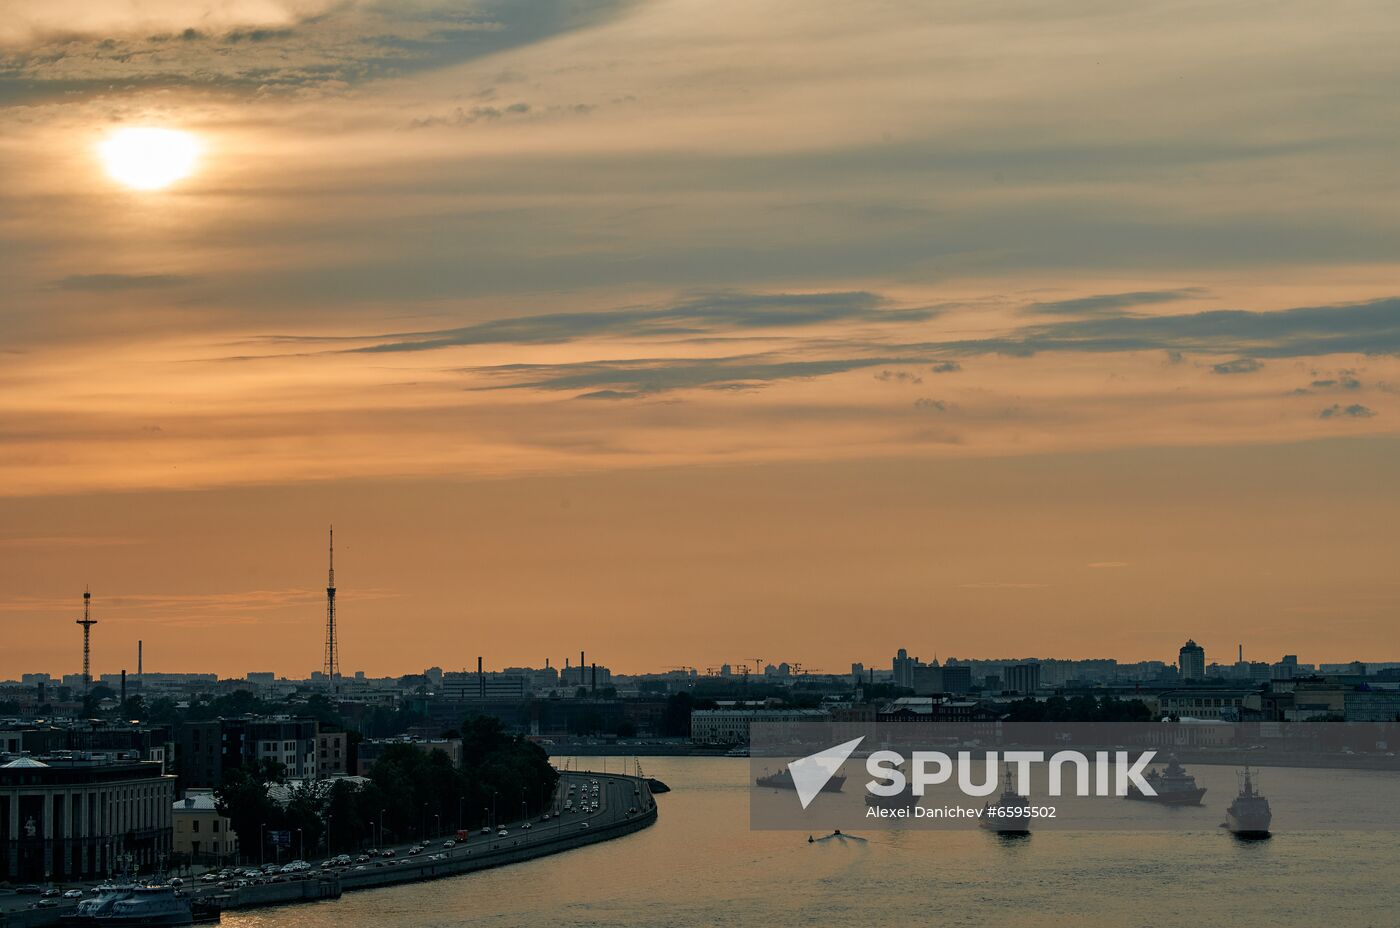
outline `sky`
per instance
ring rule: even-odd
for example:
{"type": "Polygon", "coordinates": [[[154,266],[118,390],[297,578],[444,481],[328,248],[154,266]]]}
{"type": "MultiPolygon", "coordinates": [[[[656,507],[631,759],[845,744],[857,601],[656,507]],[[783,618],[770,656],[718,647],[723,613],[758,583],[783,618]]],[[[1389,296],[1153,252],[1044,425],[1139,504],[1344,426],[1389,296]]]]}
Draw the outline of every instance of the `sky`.
{"type": "Polygon", "coordinates": [[[942,2],[748,3],[725,0],[193,0],[11,0],[0,31],[0,673],[78,670],[82,587],[93,588],[95,671],[133,670],[139,638],[150,670],[305,673],[320,667],[326,527],[335,522],[343,669],[380,674],[544,662],[579,653],[624,672],[785,660],[832,671],[890,656],[1172,658],[1189,635],[1214,658],[1400,659],[1394,527],[1400,514],[1400,97],[1400,18],[1388,2],[942,2]],[[103,162],[103,141],[128,128],[177,129],[199,144],[193,172],[158,191],[124,187],[103,162]]]}

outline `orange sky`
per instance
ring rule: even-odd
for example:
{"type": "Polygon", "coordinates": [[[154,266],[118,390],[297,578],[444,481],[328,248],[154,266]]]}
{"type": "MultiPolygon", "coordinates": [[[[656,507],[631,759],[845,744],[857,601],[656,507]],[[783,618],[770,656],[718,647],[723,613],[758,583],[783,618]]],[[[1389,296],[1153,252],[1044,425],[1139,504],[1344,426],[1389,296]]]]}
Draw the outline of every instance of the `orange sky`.
{"type": "Polygon", "coordinates": [[[1392,571],[1400,337],[1394,169],[1397,146],[1395,19],[1387,4],[1358,2],[1343,30],[1310,3],[1169,4],[1106,14],[1098,4],[933,4],[430,0],[407,6],[284,0],[100,5],[20,0],[0,38],[0,623],[0,675],[77,669],[73,614],[85,582],[98,603],[97,667],[129,670],[143,636],[151,669],[306,672],[318,662],[324,525],[341,526],[346,666],[381,673],[589,653],[622,671],[767,658],[835,670],[907,647],[921,655],[1167,658],[1188,634],[1225,659],[1240,640],[1259,659],[1385,659],[1398,654],[1392,571]],[[161,191],[128,190],[103,171],[98,144],[127,127],[177,128],[202,146],[196,171],[161,191]]]}

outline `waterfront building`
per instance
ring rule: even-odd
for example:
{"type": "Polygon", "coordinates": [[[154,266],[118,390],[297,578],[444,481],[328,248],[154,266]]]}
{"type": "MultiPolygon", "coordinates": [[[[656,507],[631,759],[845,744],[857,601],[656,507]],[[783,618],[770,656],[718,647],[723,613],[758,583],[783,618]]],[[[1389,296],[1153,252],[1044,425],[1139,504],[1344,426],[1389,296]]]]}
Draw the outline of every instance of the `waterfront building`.
{"type": "Polygon", "coordinates": [[[693,710],[691,714],[691,739],[693,743],[713,745],[748,745],[750,737],[750,726],[755,723],[790,725],[828,721],[832,718],[828,711],[816,709],[710,709],[706,710],[693,710]]]}
{"type": "Polygon", "coordinates": [[[149,872],[167,858],[171,850],[171,811],[175,796],[174,776],[165,774],[161,763],[121,754],[73,754],[35,758],[27,755],[9,758],[0,768],[0,881],[39,882],[96,878],[110,874],[126,859],[137,869],[149,872]]]}
{"type": "Polygon", "coordinates": [[[205,789],[188,789],[183,798],[176,801],[172,808],[172,848],[175,854],[192,864],[218,865],[237,857],[238,846],[236,833],[232,830],[230,820],[219,813],[213,791],[205,789]]]}

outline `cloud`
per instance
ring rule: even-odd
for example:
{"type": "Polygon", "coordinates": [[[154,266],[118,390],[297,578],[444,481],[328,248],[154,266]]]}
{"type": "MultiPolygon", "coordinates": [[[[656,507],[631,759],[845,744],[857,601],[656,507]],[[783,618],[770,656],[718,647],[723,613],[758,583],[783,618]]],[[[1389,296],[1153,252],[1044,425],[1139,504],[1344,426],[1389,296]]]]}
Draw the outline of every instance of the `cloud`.
{"type": "Polygon", "coordinates": [[[170,287],[192,282],[195,278],[181,275],[156,274],[136,275],[106,273],[101,274],[72,275],[55,280],[52,285],[57,289],[74,291],[107,292],[170,287]]]}
{"type": "Polygon", "coordinates": [[[582,398],[614,399],[630,398],[692,388],[715,389],[755,389],[780,381],[806,379],[888,364],[901,360],[886,357],[807,360],[786,360],[770,353],[714,358],[682,358],[607,360],[558,364],[518,364],[470,369],[474,373],[512,380],[486,389],[537,389],[553,391],[585,390],[582,398]]]}
{"type": "Polygon", "coordinates": [[[1027,356],[1040,352],[1061,351],[1094,353],[1157,350],[1214,354],[1247,353],[1254,357],[1301,357],[1343,353],[1400,355],[1400,297],[1389,297],[1360,303],[1303,307],[1274,311],[1218,310],[1176,315],[1095,318],[1024,327],[1004,337],[941,343],[927,347],[970,354],[1000,354],[1010,356],[1027,356]]]}
{"type": "Polygon", "coordinates": [[[116,82],[127,89],[208,87],[262,94],[337,88],[446,67],[533,43],[606,20],[630,6],[630,0],[432,0],[419,4],[393,4],[356,0],[234,0],[230,3],[115,0],[101,3],[23,1],[22,15],[0,24],[0,104],[109,92],[116,82]]]}
{"type": "Polygon", "coordinates": [[[1336,418],[1369,418],[1377,415],[1375,411],[1361,404],[1353,404],[1345,406],[1336,404],[1324,409],[1319,412],[1318,416],[1323,419],[1336,418]]]}
{"type": "Polygon", "coordinates": [[[962,371],[962,365],[956,361],[939,361],[930,367],[931,372],[936,374],[958,372],[962,371]]]}
{"type": "Polygon", "coordinates": [[[1239,358],[1228,361],[1217,363],[1212,366],[1212,373],[1225,375],[1236,374],[1245,374],[1257,372],[1263,368],[1263,364],[1256,359],[1250,358],[1239,358]]]}
{"type": "Polygon", "coordinates": [[[456,127],[465,127],[484,121],[493,121],[508,117],[517,117],[527,115],[531,109],[530,104],[523,102],[518,102],[503,107],[479,105],[468,108],[456,107],[450,115],[438,117],[423,117],[412,120],[409,124],[409,128],[456,127]]]}
{"type": "MultiPolygon", "coordinates": [[[[374,343],[343,350],[364,353],[424,351],[457,346],[497,344],[551,344],[602,336],[640,337],[704,335],[748,330],[798,328],[840,322],[893,323],[928,320],[938,313],[933,309],[892,309],[882,297],[866,291],[776,294],[722,292],[698,295],[669,306],[520,316],[449,329],[407,333],[390,333],[366,339],[374,343]]],[[[266,341],[313,342],[345,340],[295,336],[270,336],[266,341]]]]}
{"type": "Polygon", "coordinates": [[[1087,315],[1116,314],[1125,309],[1137,306],[1185,300],[1202,295],[1205,291],[1200,288],[1185,288],[1176,290],[1142,291],[1098,295],[1059,301],[1033,303],[1024,308],[1025,312],[1035,314],[1062,315],[1087,315]]]}
{"type": "Polygon", "coordinates": [[[922,397],[915,400],[913,404],[915,408],[939,411],[946,411],[948,408],[946,401],[926,397],[922,397]]]}
{"type": "Polygon", "coordinates": [[[1350,376],[1333,379],[1321,379],[1312,381],[1310,387],[1314,389],[1330,389],[1353,390],[1361,389],[1361,382],[1355,378],[1350,376]]]}
{"type": "Polygon", "coordinates": [[[904,371],[898,371],[884,370],[875,374],[874,377],[877,381],[891,383],[923,384],[923,380],[920,376],[904,371]]]}

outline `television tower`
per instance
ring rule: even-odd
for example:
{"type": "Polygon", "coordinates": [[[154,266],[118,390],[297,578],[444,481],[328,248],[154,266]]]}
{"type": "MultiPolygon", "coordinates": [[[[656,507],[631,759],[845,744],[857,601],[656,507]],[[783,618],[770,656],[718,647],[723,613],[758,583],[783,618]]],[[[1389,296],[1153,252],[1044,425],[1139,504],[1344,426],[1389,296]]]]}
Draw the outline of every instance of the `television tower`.
{"type": "Polygon", "coordinates": [[[328,584],[326,589],[327,599],[327,612],[325,654],[323,671],[332,690],[337,690],[337,679],[340,674],[336,626],[334,556],[333,551],[333,525],[330,530],[329,543],[329,561],[328,584]]]}
{"type": "Polygon", "coordinates": [[[84,693],[86,694],[90,687],[91,682],[90,665],[90,641],[91,627],[98,622],[90,617],[90,603],[91,595],[89,590],[85,588],[83,596],[84,606],[84,615],[82,619],[74,621],[83,628],[83,665],[82,676],[84,693]]]}

